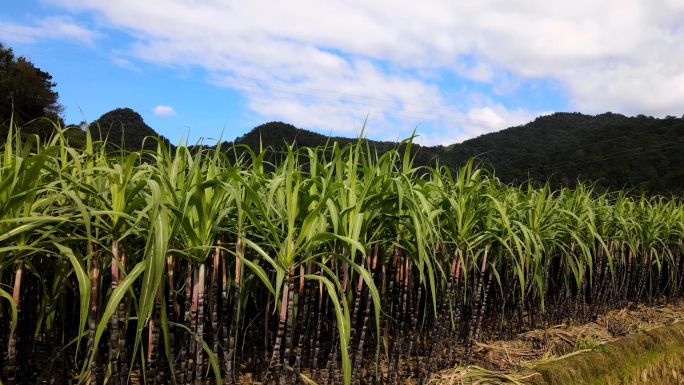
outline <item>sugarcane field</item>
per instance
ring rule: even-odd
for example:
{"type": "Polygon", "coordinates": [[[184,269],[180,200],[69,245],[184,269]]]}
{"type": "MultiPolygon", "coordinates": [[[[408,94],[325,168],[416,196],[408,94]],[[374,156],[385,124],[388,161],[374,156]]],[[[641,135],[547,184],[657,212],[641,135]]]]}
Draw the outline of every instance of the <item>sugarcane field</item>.
{"type": "Polygon", "coordinates": [[[496,371],[518,367],[521,361],[569,354],[644,328],[658,318],[663,325],[682,319],[681,305],[684,295],[684,204],[678,196],[635,196],[624,191],[597,192],[589,182],[558,190],[547,184],[510,185],[472,159],[461,168],[414,166],[413,136],[396,144],[396,149],[380,154],[362,137],[344,147],[333,141],[320,147],[251,148],[238,145],[225,152],[211,146],[171,145],[154,137],[155,151],[112,151],[109,144],[92,139],[89,131],[85,147],[71,147],[60,124],[53,123],[54,133],[46,140],[11,126],[0,154],[0,378],[2,384],[416,384],[465,383],[465,373],[476,369],[495,377],[488,383],[510,383],[496,371]]]}

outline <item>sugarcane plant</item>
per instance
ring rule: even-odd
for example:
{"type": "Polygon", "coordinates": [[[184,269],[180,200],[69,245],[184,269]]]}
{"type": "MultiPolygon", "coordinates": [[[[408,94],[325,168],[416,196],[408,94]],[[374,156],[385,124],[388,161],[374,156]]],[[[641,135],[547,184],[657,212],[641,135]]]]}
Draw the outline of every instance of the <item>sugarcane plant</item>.
{"type": "Polygon", "coordinates": [[[624,192],[595,192],[589,184],[555,190],[549,185],[507,186],[472,160],[455,170],[443,166],[414,167],[411,137],[381,155],[363,138],[343,148],[337,143],[315,148],[297,147],[294,142],[258,150],[239,145],[230,149],[200,144],[171,146],[158,139],[156,151],[126,152],[87,136],[84,148],[71,147],[62,128],[55,124],[51,139],[25,136],[12,124],[0,154],[0,382],[10,384],[135,383],[184,384],[260,382],[270,384],[326,383],[399,384],[411,378],[427,384],[431,373],[444,368],[477,362],[479,341],[511,338],[524,331],[565,323],[586,322],[603,313],[633,303],[653,305],[681,299],[684,294],[684,205],[679,197],[633,197],[624,192]]]}

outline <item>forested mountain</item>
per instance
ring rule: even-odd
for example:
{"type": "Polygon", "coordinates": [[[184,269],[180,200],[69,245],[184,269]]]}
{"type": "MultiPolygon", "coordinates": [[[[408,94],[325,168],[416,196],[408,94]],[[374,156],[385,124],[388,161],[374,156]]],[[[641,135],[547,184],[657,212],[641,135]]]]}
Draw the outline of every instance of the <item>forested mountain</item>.
{"type": "Polygon", "coordinates": [[[613,124],[619,124],[627,122],[630,118],[618,114],[608,113],[594,116],[577,113],[561,113],[539,117],[527,124],[480,136],[462,143],[449,146],[449,153],[454,165],[465,162],[472,157],[479,157],[487,167],[494,168],[498,171],[513,171],[506,169],[512,162],[516,162],[549,153],[577,146],[592,132],[599,131],[605,126],[613,124]]]}
{"type": "MultiPolygon", "coordinates": [[[[249,132],[235,140],[234,144],[246,145],[253,149],[257,150],[261,147],[281,148],[286,143],[296,148],[324,146],[336,142],[342,147],[352,143],[357,143],[358,138],[330,137],[306,130],[297,128],[293,125],[280,122],[270,122],[256,127],[249,132]]],[[[422,147],[413,143],[411,150],[415,157],[414,164],[421,166],[429,165],[434,167],[438,164],[442,164],[440,158],[446,154],[443,147],[422,147]]],[[[400,144],[396,142],[367,140],[367,145],[370,150],[380,155],[390,150],[399,148],[400,144]]],[[[221,148],[229,147],[234,143],[226,141],[221,148]]]]}
{"type": "MultiPolygon", "coordinates": [[[[488,134],[456,144],[445,146],[423,147],[414,145],[413,149],[416,153],[415,165],[435,165],[438,159],[440,164],[455,168],[460,167],[472,157],[476,157],[479,163],[492,171],[505,182],[518,184],[531,180],[540,183],[548,181],[555,187],[565,186],[574,187],[578,180],[593,182],[598,191],[624,189],[630,189],[632,193],[639,194],[643,192],[682,195],[684,187],[684,120],[673,117],[658,119],[641,115],[632,117],[609,113],[594,116],[577,113],[557,113],[547,116],[542,116],[527,124],[488,134]]],[[[277,146],[285,142],[302,146],[316,146],[335,141],[345,144],[357,140],[352,138],[328,137],[279,122],[272,122],[257,127],[248,133],[236,139],[236,143],[246,144],[253,148],[259,148],[259,144],[277,146]]],[[[381,153],[396,147],[397,143],[369,141],[370,147],[381,153]]]]}
{"type": "Polygon", "coordinates": [[[159,137],[168,145],[169,141],[145,123],[141,115],[129,108],[118,108],[104,114],[89,125],[93,140],[102,140],[106,139],[109,144],[116,148],[121,148],[129,151],[150,150],[155,150],[157,147],[157,142],[151,137],[159,137]]]}
{"type": "MultiPolygon", "coordinates": [[[[471,158],[476,157],[481,164],[500,173],[518,177],[512,173],[519,171],[521,167],[527,167],[526,160],[581,145],[590,133],[601,131],[602,127],[629,122],[631,118],[622,115],[609,113],[593,116],[576,113],[556,113],[549,116],[542,116],[527,124],[488,134],[456,144],[445,146],[422,147],[414,144],[413,150],[417,153],[415,164],[420,165],[436,165],[435,159],[439,159],[439,163],[454,168],[462,166],[471,158]]],[[[280,122],[271,122],[255,128],[246,134],[236,139],[236,143],[246,144],[253,148],[259,148],[261,142],[265,146],[281,145],[285,142],[299,146],[318,146],[336,141],[343,145],[354,142],[357,138],[329,137],[280,122]]],[[[382,153],[398,145],[393,142],[369,141],[371,147],[382,153]]]]}
{"type": "Polygon", "coordinates": [[[556,151],[548,151],[538,156],[520,157],[506,165],[495,165],[500,172],[502,179],[507,181],[525,179],[527,174],[537,180],[548,180],[554,185],[575,186],[577,179],[595,181],[598,189],[633,189],[634,193],[648,192],[667,195],[674,194],[681,196],[684,190],[684,120],[673,117],[658,119],[641,115],[622,122],[615,122],[590,131],[578,142],[556,151]]]}

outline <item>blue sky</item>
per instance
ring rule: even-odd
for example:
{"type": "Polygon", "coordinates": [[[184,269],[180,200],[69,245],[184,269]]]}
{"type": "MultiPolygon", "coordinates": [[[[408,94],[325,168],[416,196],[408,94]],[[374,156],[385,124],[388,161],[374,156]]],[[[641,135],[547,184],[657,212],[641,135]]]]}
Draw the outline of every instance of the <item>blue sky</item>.
{"type": "Polygon", "coordinates": [[[150,126],[171,139],[234,138],[267,121],[279,120],[326,134],[356,136],[368,116],[366,132],[372,139],[393,140],[407,136],[416,128],[424,145],[449,144],[533,120],[537,116],[558,111],[575,111],[592,114],[609,111],[631,115],[682,115],[684,107],[684,1],[606,1],[485,0],[478,2],[429,0],[424,2],[398,1],[271,1],[159,0],[106,2],[97,0],[25,0],[4,3],[0,15],[0,41],[53,75],[68,124],[94,120],[111,109],[126,106],[139,112],[150,126]]]}

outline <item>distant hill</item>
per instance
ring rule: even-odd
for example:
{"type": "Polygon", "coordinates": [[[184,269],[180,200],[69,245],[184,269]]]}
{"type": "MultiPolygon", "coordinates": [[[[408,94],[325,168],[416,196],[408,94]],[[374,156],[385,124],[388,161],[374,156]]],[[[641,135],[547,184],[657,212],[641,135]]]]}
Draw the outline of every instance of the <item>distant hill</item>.
{"type": "Polygon", "coordinates": [[[638,194],[643,192],[654,193],[684,195],[684,119],[672,117],[661,119],[640,115],[626,120],[618,120],[587,132],[579,141],[556,150],[530,156],[521,156],[506,165],[501,164],[495,165],[502,179],[508,181],[525,179],[527,174],[535,180],[549,180],[553,185],[574,186],[577,180],[594,181],[599,189],[618,189],[627,188],[638,194]]]}
{"type": "Polygon", "coordinates": [[[495,167],[499,172],[501,167],[507,167],[510,163],[573,147],[580,144],[591,133],[611,124],[618,124],[627,122],[630,118],[618,114],[608,113],[594,116],[577,113],[565,113],[561,112],[539,117],[527,124],[487,134],[450,146],[450,157],[456,164],[464,162],[473,157],[478,157],[489,167],[495,167]]]}
{"type": "MultiPolygon", "coordinates": [[[[427,165],[438,158],[440,163],[456,168],[466,163],[470,158],[477,157],[484,166],[493,169],[510,172],[507,166],[513,161],[518,162],[578,145],[592,132],[610,124],[626,123],[631,119],[622,115],[609,113],[593,116],[576,113],[558,113],[548,116],[542,116],[527,124],[484,135],[456,144],[444,146],[423,147],[416,145],[414,149],[420,153],[416,162],[420,165],[427,165]]],[[[254,148],[258,148],[261,142],[265,145],[278,145],[285,142],[294,143],[299,146],[316,146],[335,141],[344,144],[355,142],[356,138],[328,137],[281,122],[271,122],[255,128],[243,136],[236,138],[236,143],[247,144],[254,148]]],[[[368,141],[381,152],[395,147],[397,143],[389,142],[368,141]]]]}
{"type": "MultiPolygon", "coordinates": [[[[415,164],[435,166],[437,158],[440,164],[455,168],[460,167],[472,157],[476,157],[481,165],[495,172],[496,176],[508,183],[521,183],[531,180],[541,183],[548,180],[554,187],[575,186],[578,180],[593,182],[599,191],[628,188],[637,194],[644,192],[682,195],[684,186],[684,120],[673,117],[662,119],[643,116],[629,117],[611,112],[594,116],[577,113],[558,113],[540,117],[527,124],[484,135],[451,146],[413,147],[417,154],[415,164]]],[[[328,137],[281,122],[272,122],[257,127],[246,134],[236,139],[236,143],[246,144],[253,148],[259,148],[259,144],[277,146],[282,143],[294,143],[299,146],[316,146],[335,141],[345,144],[355,142],[355,138],[328,137]]],[[[396,147],[396,143],[369,141],[372,148],[381,153],[396,147]]]]}
{"type": "MultiPolygon", "coordinates": [[[[481,165],[491,170],[504,182],[520,184],[530,180],[541,183],[548,181],[555,187],[576,185],[578,180],[593,182],[598,190],[627,188],[637,195],[643,192],[682,195],[684,186],[684,120],[673,117],[661,119],[643,116],[629,117],[611,112],[594,116],[577,113],[558,113],[539,117],[527,124],[484,135],[453,145],[428,147],[415,145],[412,149],[416,155],[414,166],[441,164],[453,168],[459,167],[475,156],[481,165]]],[[[280,150],[286,142],[297,147],[320,146],[337,141],[341,145],[356,142],[357,138],[329,137],[280,122],[269,122],[255,128],[231,142],[223,142],[221,147],[225,152],[235,144],[245,144],[256,150],[261,146],[280,150]]],[[[100,137],[93,128],[99,126],[104,137],[114,144],[121,143],[121,134],[124,133],[124,149],[139,151],[146,136],[158,136],[166,140],[145,123],[140,115],[131,109],[123,108],[106,113],[90,126],[95,138],[100,137]]],[[[368,145],[380,154],[397,147],[395,142],[370,141],[368,145]]],[[[155,142],[148,140],[143,148],[152,150],[157,147],[155,142]]]]}
{"type": "MultiPolygon", "coordinates": [[[[303,147],[315,147],[338,142],[341,147],[357,143],[358,138],[349,138],[336,136],[330,137],[307,130],[298,128],[290,124],[279,122],[270,122],[256,127],[244,135],[239,137],[233,142],[228,142],[223,145],[229,147],[234,143],[248,146],[253,149],[258,150],[260,146],[281,149],[285,143],[292,145],[296,148],[303,147]]],[[[438,147],[424,147],[414,144],[411,149],[415,156],[414,165],[419,166],[434,166],[438,164],[438,160],[445,152],[438,147]]],[[[398,145],[396,142],[367,140],[369,148],[379,154],[383,154],[389,150],[396,149],[398,145]]]]}
{"type": "Polygon", "coordinates": [[[107,140],[108,144],[116,148],[121,148],[129,151],[150,150],[155,150],[157,147],[157,142],[148,137],[160,137],[164,142],[169,143],[168,139],[158,133],[145,123],[141,115],[130,108],[118,108],[104,114],[99,118],[91,123],[89,126],[93,140],[107,140]]]}

